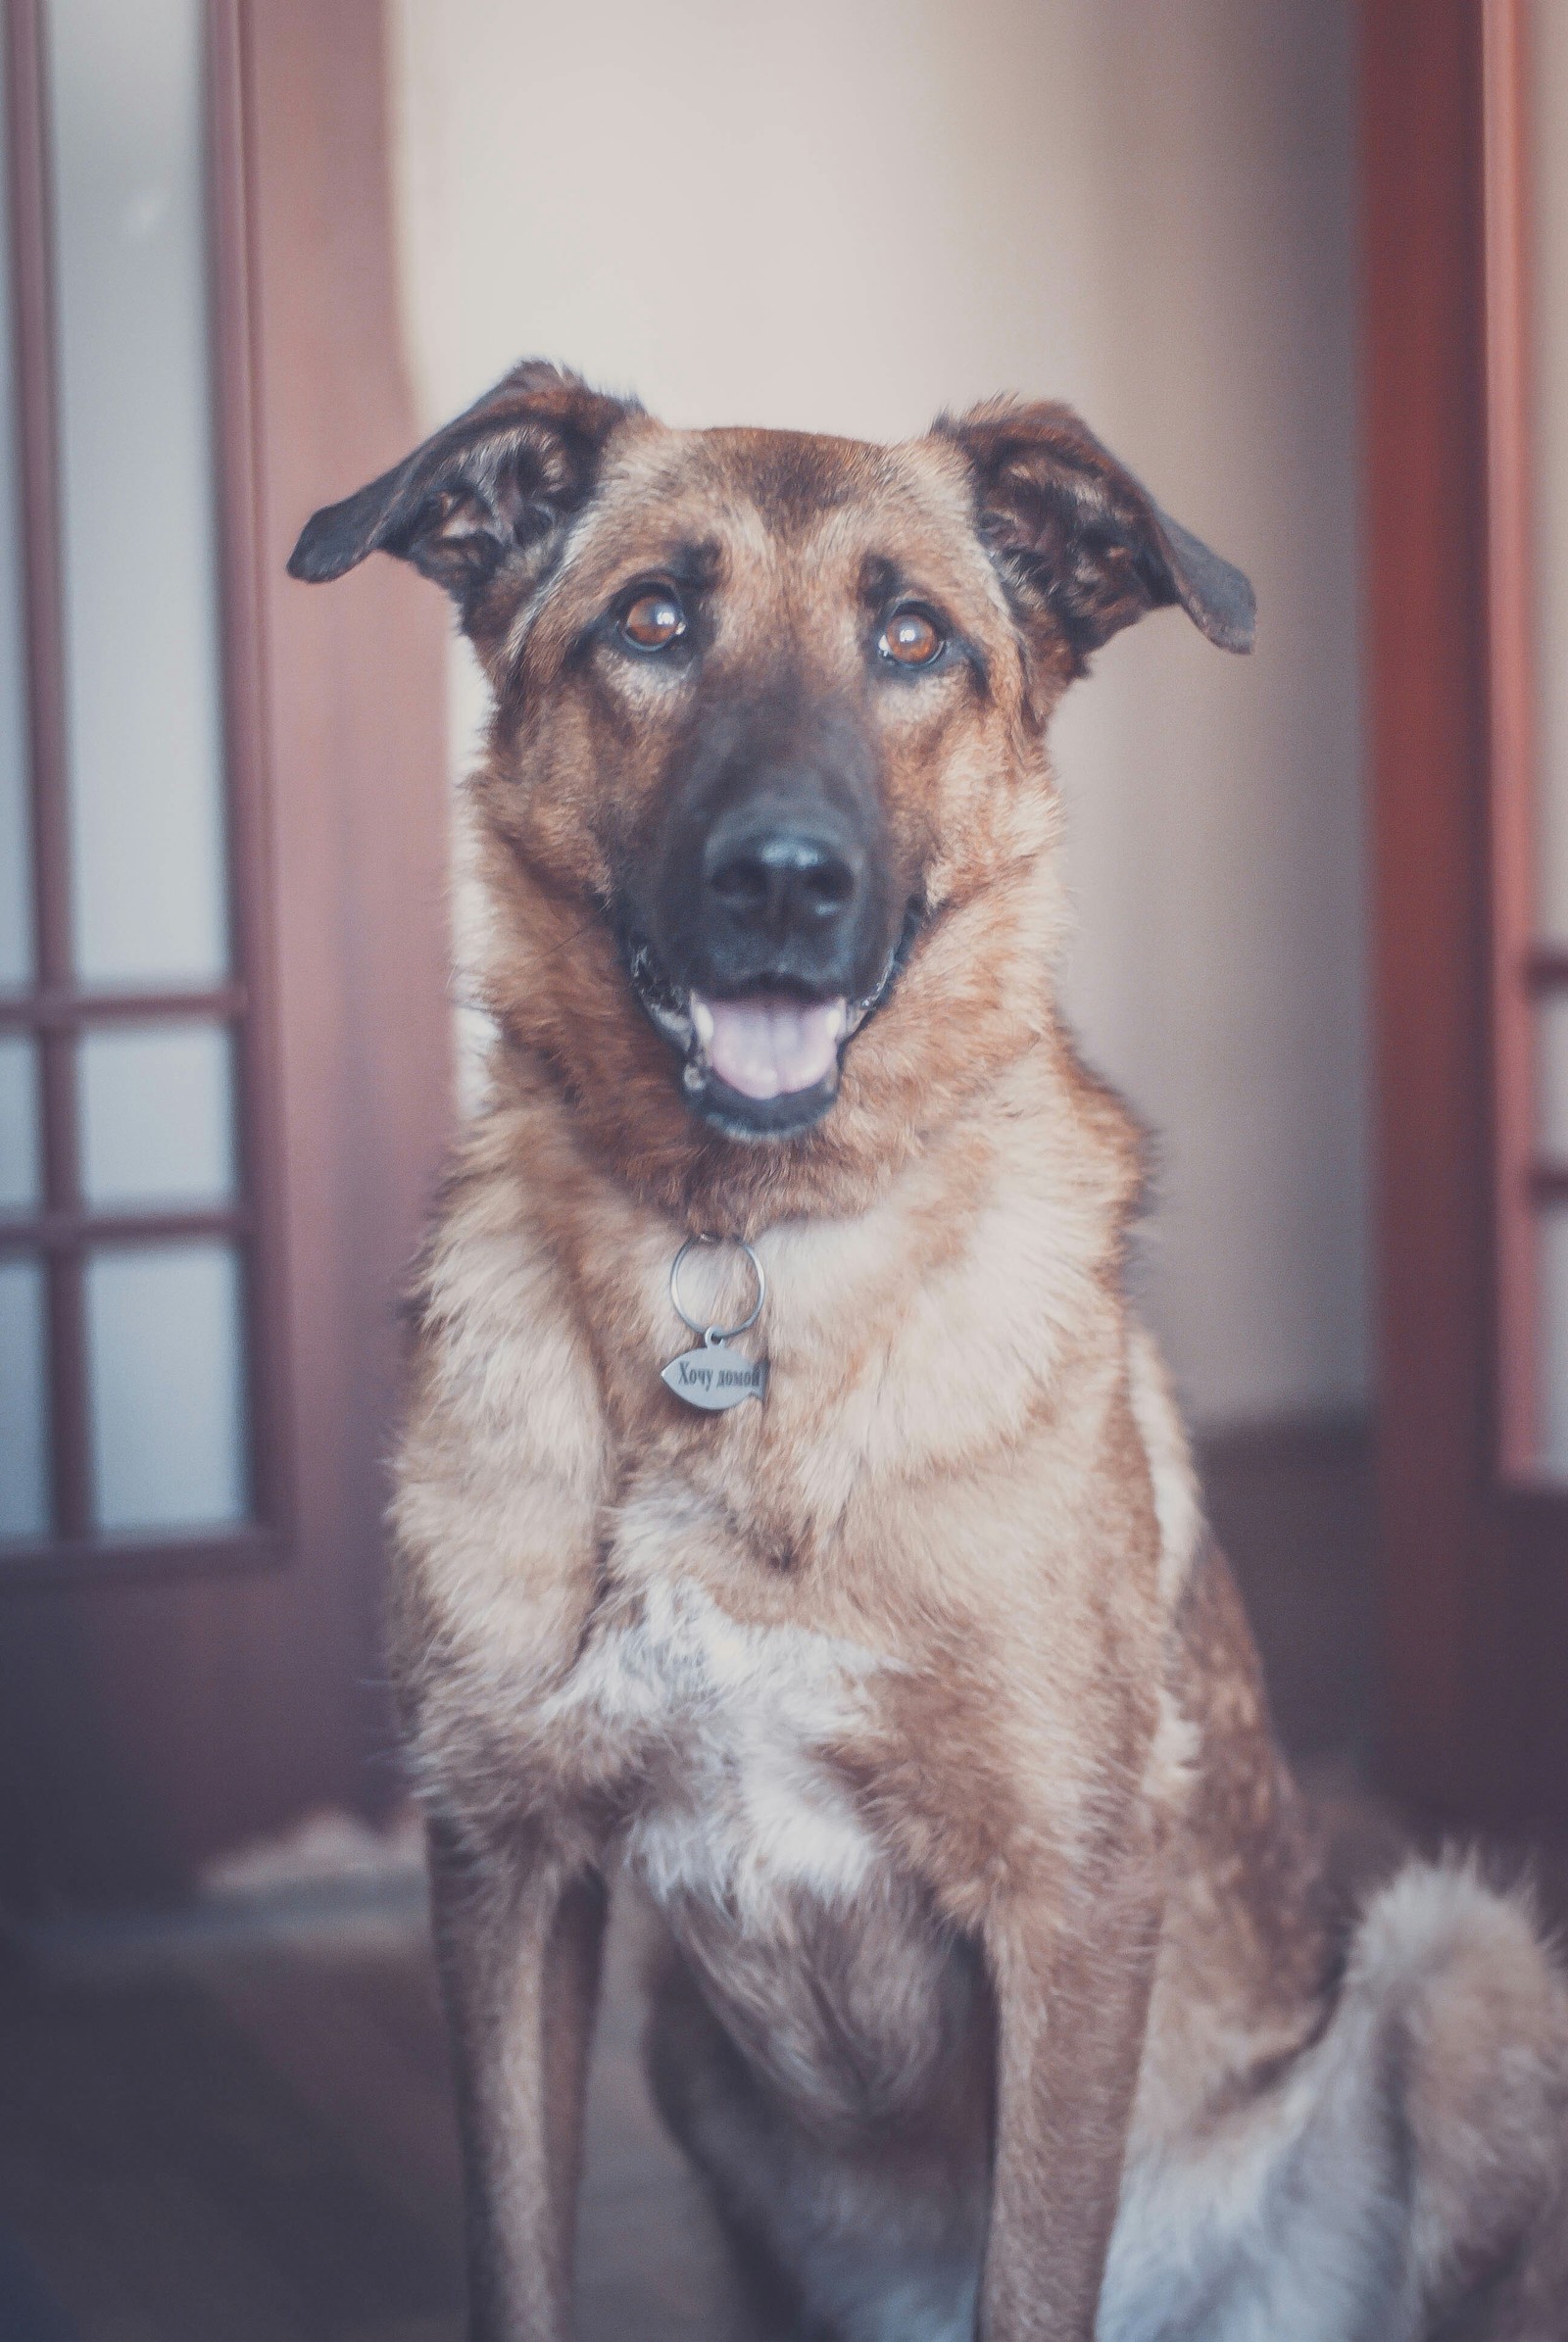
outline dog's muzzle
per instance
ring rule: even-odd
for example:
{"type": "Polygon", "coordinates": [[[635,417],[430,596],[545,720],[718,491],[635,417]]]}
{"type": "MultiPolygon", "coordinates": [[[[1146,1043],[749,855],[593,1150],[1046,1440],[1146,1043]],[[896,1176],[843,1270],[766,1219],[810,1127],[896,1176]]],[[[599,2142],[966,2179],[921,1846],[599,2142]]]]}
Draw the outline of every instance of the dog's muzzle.
{"type": "Polygon", "coordinates": [[[797,1133],[822,1118],[837,1098],[845,1048],[888,992],[912,931],[894,873],[873,764],[858,729],[832,713],[809,709],[764,728],[721,726],[695,751],[652,860],[646,896],[624,924],[625,962],[643,1008],[681,1055],[685,1096],[709,1123],[734,1137],[759,1138],[797,1133]]]}
{"type": "Polygon", "coordinates": [[[649,940],[630,927],[622,928],[622,949],[631,988],[647,1015],[681,1060],[680,1082],[688,1101],[709,1123],[729,1137],[757,1140],[802,1132],[825,1116],[837,1098],[845,1052],[852,1039],[888,999],[917,936],[922,906],[911,901],[897,941],[873,986],[857,999],[840,994],[817,999],[805,992],[763,988],[726,998],[674,982],[649,940]]]}

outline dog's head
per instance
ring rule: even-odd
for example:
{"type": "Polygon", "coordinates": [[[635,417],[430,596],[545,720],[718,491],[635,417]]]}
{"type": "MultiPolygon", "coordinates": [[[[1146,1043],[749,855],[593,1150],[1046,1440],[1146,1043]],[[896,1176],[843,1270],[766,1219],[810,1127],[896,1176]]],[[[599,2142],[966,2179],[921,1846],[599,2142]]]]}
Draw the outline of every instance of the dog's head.
{"type": "Polygon", "coordinates": [[[289,565],[296,577],[330,580],[380,549],[408,560],[449,591],[494,687],[496,713],[479,797],[507,943],[493,957],[490,1000],[503,1024],[548,1059],[600,1139],[665,1187],[740,1180],[787,1193],[786,1164],[889,1148],[999,1047],[1008,953],[1042,959],[1050,938],[1029,937],[1014,913],[1054,828],[1042,735],[1055,701],[1100,644],[1148,610],[1178,604],[1221,647],[1250,649],[1254,607],[1248,580],[1168,517],[1066,408],[998,400],[898,448],[763,430],[673,431],[550,366],[527,363],[388,474],[309,521],[289,565]],[[924,1021],[893,1013],[923,968],[924,1021]]]}

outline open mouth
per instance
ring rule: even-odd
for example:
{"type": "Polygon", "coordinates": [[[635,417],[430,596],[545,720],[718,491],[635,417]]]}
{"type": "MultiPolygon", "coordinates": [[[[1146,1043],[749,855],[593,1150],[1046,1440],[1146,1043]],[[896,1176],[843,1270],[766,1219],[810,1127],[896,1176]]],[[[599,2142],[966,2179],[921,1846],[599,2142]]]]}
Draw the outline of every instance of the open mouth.
{"type": "Polygon", "coordinates": [[[816,995],[799,986],[761,980],[734,997],[720,997],[674,983],[645,937],[625,932],[622,945],[630,983],[646,1014],[682,1059],[682,1087],[689,1101],[712,1126],[733,1137],[761,1138],[801,1131],[822,1118],[836,1099],[846,1046],[888,997],[907,954],[919,922],[919,905],[910,903],[900,938],[874,990],[862,999],[816,995]]]}

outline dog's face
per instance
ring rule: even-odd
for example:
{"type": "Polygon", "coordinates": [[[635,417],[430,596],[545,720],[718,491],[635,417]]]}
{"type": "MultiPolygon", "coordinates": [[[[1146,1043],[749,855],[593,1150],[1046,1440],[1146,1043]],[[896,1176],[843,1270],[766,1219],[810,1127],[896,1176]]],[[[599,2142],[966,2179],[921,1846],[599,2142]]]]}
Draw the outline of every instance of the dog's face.
{"type": "Polygon", "coordinates": [[[378,547],[410,559],[452,592],[496,691],[496,716],[482,805],[559,956],[533,968],[555,1004],[513,1002],[578,1097],[618,1072],[646,1084],[651,1050],[685,1129],[788,1147],[836,1113],[842,1083],[936,928],[1032,863],[1052,832],[1042,736],[1054,703],[1098,645],[1149,608],[1179,602],[1214,641],[1249,648],[1252,600],[1245,579],[1175,525],[1065,409],[999,403],[898,448],[759,430],[676,432],[551,368],[527,365],[386,477],[310,522],[290,566],[307,578],[334,577],[378,547]],[[605,1049],[615,1017],[636,1029],[638,1043],[605,1049]]]}

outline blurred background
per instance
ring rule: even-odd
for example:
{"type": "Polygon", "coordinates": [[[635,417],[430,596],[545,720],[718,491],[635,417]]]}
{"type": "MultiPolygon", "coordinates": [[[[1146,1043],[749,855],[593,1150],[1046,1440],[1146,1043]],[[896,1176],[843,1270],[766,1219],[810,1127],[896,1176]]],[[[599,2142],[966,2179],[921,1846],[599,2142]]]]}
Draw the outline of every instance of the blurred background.
{"type": "MultiPolygon", "coordinates": [[[[1156,1132],[1157,1186],[1136,1274],[1200,1437],[1213,1513],[1243,1576],[1291,1750],[1363,1815],[1490,1826],[1552,1863],[1568,1792],[1568,9],[1553,0],[819,0],[548,8],[514,0],[5,0],[0,339],[0,2334],[437,2340],[459,2332],[451,2115],[377,1647],[382,1463],[396,1401],[395,1294],[483,1037],[464,1003],[454,805],[483,701],[439,595],[388,561],[315,595],[282,574],[301,521],[385,466],[524,354],[552,356],[683,424],[752,421],[891,438],[998,389],[1067,398],[1174,513],[1252,575],[1261,611],[1253,659],[1221,659],[1169,612],[1109,645],[1055,732],[1077,928],[1066,990],[1087,1049],[1156,1132]]],[[[616,1948],[584,2213],[584,2334],[743,2333],[710,2236],[655,2135],[635,2073],[630,1936],[616,1948]]]]}

